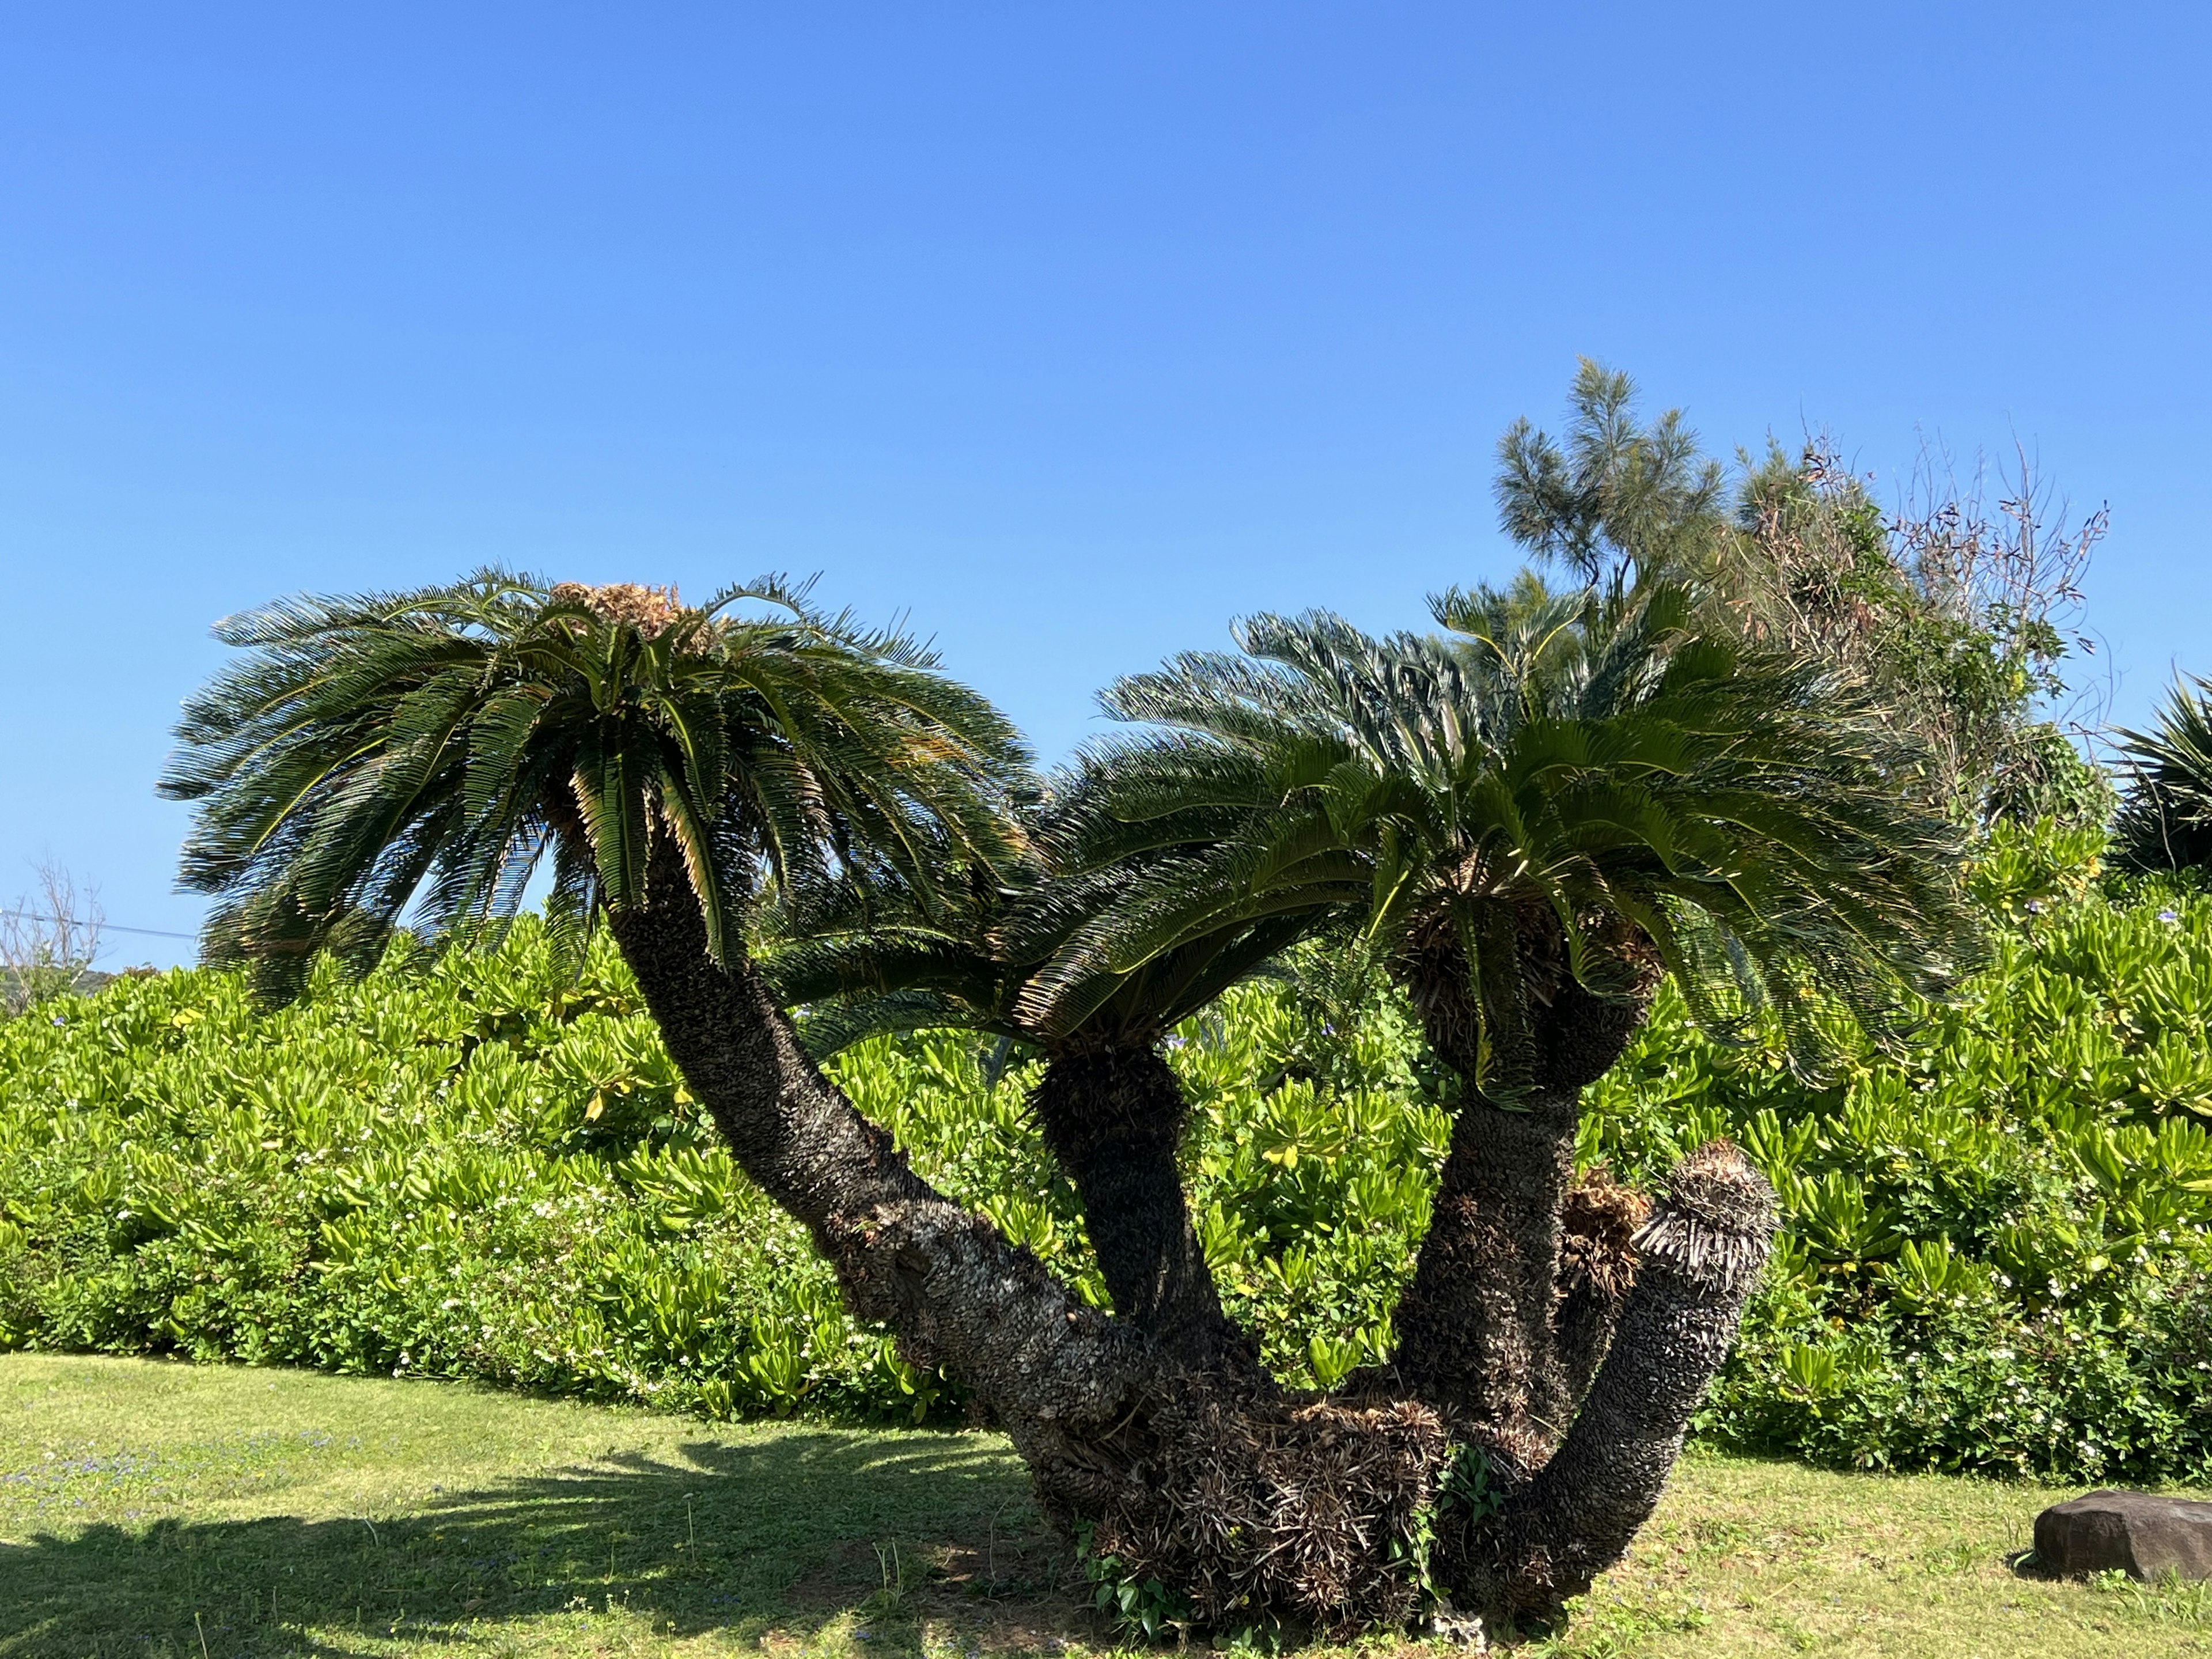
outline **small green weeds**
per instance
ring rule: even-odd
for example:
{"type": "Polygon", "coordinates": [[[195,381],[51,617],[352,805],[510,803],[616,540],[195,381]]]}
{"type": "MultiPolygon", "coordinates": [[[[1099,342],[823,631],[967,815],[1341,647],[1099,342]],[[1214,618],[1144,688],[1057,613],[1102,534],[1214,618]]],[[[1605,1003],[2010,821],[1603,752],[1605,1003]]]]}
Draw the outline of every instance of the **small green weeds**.
{"type": "Polygon", "coordinates": [[[2151,1583],[2141,1583],[2118,1571],[2098,1573],[2087,1582],[2099,1594],[2113,1598],[2136,1616],[2169,1623],[2212,1630],[2212,1582],[2187,1582],[2169,1572],[2151,1583]]]}

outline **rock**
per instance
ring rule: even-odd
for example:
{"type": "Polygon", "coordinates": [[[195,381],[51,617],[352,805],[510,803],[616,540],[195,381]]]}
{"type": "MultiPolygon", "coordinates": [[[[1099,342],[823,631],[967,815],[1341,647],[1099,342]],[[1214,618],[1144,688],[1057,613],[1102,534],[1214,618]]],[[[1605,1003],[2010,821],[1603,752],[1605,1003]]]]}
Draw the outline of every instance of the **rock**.
{"type": "Polygon", "coordinates": [[[2188,1580],[2212,1579],[2212,1504],[2106,1489],[2048,1508],[2036,1518],[2033,1545],[2039,1564],[2046,1571],[2063,1576],[2081,1576],[2108,1570],[2120,1570],[2145,1582],[2171,1572],[2188,1580]]]}

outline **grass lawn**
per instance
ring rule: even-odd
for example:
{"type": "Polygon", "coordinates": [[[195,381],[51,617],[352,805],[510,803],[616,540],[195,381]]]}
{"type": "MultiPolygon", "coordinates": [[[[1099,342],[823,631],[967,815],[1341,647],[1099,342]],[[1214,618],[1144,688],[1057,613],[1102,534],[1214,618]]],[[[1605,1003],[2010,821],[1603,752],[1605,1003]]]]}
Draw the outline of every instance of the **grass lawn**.
{"type": "MultiPolygon", "coordinates": [[[[940,1656],[1100,1649],[1051,1541],[1039,1532],[1018,1464],[995,1436],[775,1425],[720,1427],[636,1412],[520,1399],[449,1385],[15,1353],[0,1357],[0,1656],[131,1656],[719,1654],[940,1656]]],[[[1941,1656],[2212,1654],[2212,1595],[2037,1581],[2008,1570],[2050,1492],[1954,1480],[1831,1475],[1784,1464],[1693,1457],[1630,1561],[1602,1583],[1565,1638],[1523,1650],[1527,1658],[1812,1653],[1941,1656]]]]}

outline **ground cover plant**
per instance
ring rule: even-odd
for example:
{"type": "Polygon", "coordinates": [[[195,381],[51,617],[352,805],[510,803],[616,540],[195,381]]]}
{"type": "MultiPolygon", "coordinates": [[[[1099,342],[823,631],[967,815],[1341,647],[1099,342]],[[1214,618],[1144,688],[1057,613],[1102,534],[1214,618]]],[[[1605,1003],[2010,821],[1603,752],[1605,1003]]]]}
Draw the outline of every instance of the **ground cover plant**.
{"type": "Polygon", "coordinates": [[[1758,1048],[1729,1053],[1683,1029],[1660,1029],[1597,1091],[1583,1152],[1635,1173],[1700,1133],[1730,1133],[1778,1185],[1787,1218],[1772,1269],[1702,1425],[1728,1444],[1789,1449],[1834,1466],[1975,1469],[2093,1481],[2203,1479],[2212,1468],[2212,1307],[2206,1280],[2212,1182],[2212,907],[2190,882],[2142,884],[2103,872],[2100,831],[2045,825],[1996,830],[1981,852],[1974,884],[1999,921],[1995,959],[1963,999],[1936,1011],[1899,1056],[1864,1055],[1831,1088],[1809,1091],[1758,1048]]]}
{"type": "MultiPolygon", "coordinates": [[[[323,1377],[306,1372],[20,1354],[0,1357],[0,1651],[28,1659],[495,1653],[529,1659],[582,1655],[969,1656],[1130,1651],[1092,1610],[1093,1587],[1036,1515],[1021,1465],[1000,1436],[783,1424],[735,1427],[417,1382],[323,1377]]],[[[1564,1636],[1522,1649],[1529,1659],[1697,1659],[1800,1650],[1913,1659],[2212,1652],[2212,1606],[2193,1588],[2054,1582],[2013,1570],[2049,1488],[1944,1477],[1840,1476],[1775,1462],[1693,1455],[1626,1561],[1599,1583],[1564,1636]]],[[[1407,1651],[1466,1652],[1421,1636],[1407,1651]]]]}

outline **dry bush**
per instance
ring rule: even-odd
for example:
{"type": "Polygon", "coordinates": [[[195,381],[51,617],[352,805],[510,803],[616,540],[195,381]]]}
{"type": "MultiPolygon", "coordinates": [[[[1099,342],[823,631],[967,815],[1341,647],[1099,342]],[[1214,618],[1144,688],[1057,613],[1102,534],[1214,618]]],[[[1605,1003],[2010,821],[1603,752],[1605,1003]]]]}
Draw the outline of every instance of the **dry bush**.
{"type": "Polygon", "coordinates": [[[0,1008],[12,1018],[75,988],[99,955],[104,917],[95,889],[80,889],[68,869],[49,858],[35,866],[36,888],[0,914],[0,1008]]]}

